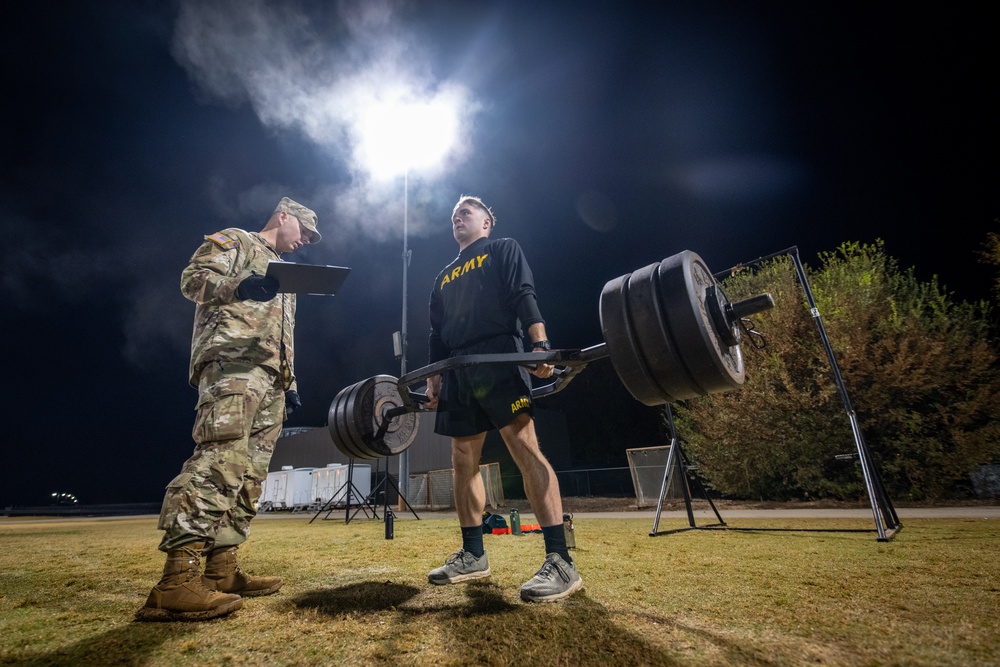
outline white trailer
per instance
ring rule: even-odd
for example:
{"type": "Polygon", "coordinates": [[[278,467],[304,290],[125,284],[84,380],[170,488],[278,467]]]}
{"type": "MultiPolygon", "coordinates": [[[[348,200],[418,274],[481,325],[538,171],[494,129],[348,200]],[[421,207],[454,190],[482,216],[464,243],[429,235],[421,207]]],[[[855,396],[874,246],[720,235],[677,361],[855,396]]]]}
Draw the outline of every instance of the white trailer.
{"type": "Polygon", "coordinates": [[[270,511],[279,508],[279,503],[283,503],[285,495],[285,487],[288,477],[285,473],[292,470],[294,466],[283,466],[281,471],[277,471],[269,472],[262,484],[262,492],[258,502],[259,511],[270,511]]]}
{"type": "Polygon", "coordinates": [[[270,472],[263,485],[263,491],[260,501],[268,509],[303,509],[311,506],[316,502],[312,495],[312,484],[311,473],[317,468],[293,468],[289,466],[283,466],[282,470],[270,472]]]}
{"type": "MultiPolygon", "coordinates": [[[[332,505],[346,504],[348,489],[349,465],[330,463],[325,468],[313,470],[312,477],[312,496],[320,503],[332,505]]],[[[371,491],[371,466],[367,464],[354,464],[352,480],[351,499],[351,504],[361,504],[371,491]]]]}

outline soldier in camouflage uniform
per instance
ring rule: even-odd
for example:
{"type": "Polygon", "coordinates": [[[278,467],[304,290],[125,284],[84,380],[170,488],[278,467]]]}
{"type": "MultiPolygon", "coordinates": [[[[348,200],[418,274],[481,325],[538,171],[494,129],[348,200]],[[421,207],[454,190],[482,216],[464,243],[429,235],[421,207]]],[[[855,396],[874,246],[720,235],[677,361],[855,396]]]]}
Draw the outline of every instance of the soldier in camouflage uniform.
{"type": "Polygon", "coordinates": [[[168,555],[162,579],[151,591],[145,605],[136,614],[137,620],[201,620],[225,615],[242,607],[242,597],[273,594],[283,585],[280,577],[253,577],[240,570],[236,560],[236,548],[247,539],[274,447],[286,415],[300,405],[294,372],[293,341],[295,294],[278,293],[278,281],[265,275],[269,261],[280,261],[280,254],[320,240],[315,212],[287,198],[282,199],[262,230],[253,234],[231,227],[206,237],[181,275],[181,290],[196,306],[189,379],[199,392],[193,435],[195,451],[167,487],[158,526],[164,532],[159,549],[168,555]],[[204,577],[200,570],[201,555],[206,557],[204,577]]]}

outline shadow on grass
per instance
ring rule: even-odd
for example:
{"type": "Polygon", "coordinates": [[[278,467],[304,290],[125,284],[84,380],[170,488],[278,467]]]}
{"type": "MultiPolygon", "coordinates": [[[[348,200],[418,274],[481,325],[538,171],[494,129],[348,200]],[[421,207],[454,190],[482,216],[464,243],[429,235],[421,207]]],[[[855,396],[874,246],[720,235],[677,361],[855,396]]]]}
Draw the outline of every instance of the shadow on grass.
{"type": "Polygon", "coordinates": [[[463,587],[470,604],[424,605],[417,607],[407,607],[406,603],[427,589],[385,581],[369,581],[333,588],[310,591],[297,596],[291,600],[291,605],[300,609],[310,609],[333,615],[395,611],[408,616],[424,616],[434,614],[461,616],[492,615],[516,610],[520,607],[505,600],[499,588],[490,582],[477,581],[467,584],[463,587]]]}
{"type": "Polygon", "coordinates": [[[505,601],[497,586],[486,584],[466,587],[466,594],[469,604],[462,614],[445,614],[440,627],[463,660],[473,664],[541,664],[585,666],[592,665],[678,665],[677,660],[662,648],[649,641],[633,628],[614,621],[610,612],[583,592],[557,603],[512,603],[505,601]]]}
{"type": "Polygon", "coordinates": [[[722,657],[721,663],[760,667],[771,667],[776,664],[765,648],[749,646],[738,637],[684,623],[672,618],[646,614],[630,616],[612,612],[583,591],[557,603],[510,603],[504,600],[494,585],[468,585],[466,595],[470,602],[467,611],[459,617],[447,615],[440,629],[452,637],[452,643],[464,663],[490,665],[528,664],[590,666],[643,665],[673,667],[690,664],[693,653],[702,662],[708,652],[722,657]]]}
{"type": "Polygon", "coordinates": [[[371,613],[388,611],[398,607],[420,593],[421,589],[414,586],[385,581],[383,582],[364,582],[333,588],[309,591],[293,598],[290,603],[298,609],[312,609],[322,613],[336,615],[350,613],[371,613]]]}
{"type": "MultiPolygon", "coordinates": [[[[104,633],[84,639],[69,646],[53,651],[33,655],[27,652],[16,656],[11,653],[9,659],[0,659],[0,664],[15,664],[19,667],[51,667],[55,665],[77,666],[96,665],[149,665],[150,657],[161,644],[197,632],[197,623],[130,623],[104,633]]],[[[202,623],[213,623],[226,622],[221,618],[202,623]]]]}
{"type": "MultiPolygon", "coordinates": [[[[395,613],[397,629],[409,628],[419,634],[433,630],[441,634],[453,651],[447,657],[471,664],[510,664],[599,665],[653,665],[676,666],[688,663],[685,651],[699,645],[693,652],[703,655],[707,644],[728,663],[764,667],[774,664],[763,651],[724,633],[699,628],[668,618],[642,614],[628,622],[582,592],[558,603],[543,604],[513,603],[506,599],[500,586],[488,581],[475,581],[463,585],[464,600],[448,603],[417,601],[418,595],[435,590],[390,582],[373,581],[307,592],[290,601],[298,609],[313,609],[330,615],[395,613]],[[663,634],[651,641],[650,632],[663,634]]],[[[396,649],[394,633],[389,633],[383,653],[390,657],[396,649]]]]}

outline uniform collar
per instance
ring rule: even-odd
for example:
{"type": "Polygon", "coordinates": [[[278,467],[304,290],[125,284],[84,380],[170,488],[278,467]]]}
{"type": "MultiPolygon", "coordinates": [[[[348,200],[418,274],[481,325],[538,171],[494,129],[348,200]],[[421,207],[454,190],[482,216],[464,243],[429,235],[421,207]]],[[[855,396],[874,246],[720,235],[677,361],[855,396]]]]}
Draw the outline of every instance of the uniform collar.
{"type": "Polygon", "coordinates": [[[259,232],[251,232],[251,235],[255,238],[262,244],[266,247],[279,259],[281,259],[281,255],[265,238],[261,236],[259,232]]]}
{"type": "Polygon", "coordinates": [[[468,246],[463,250],[460,251],[459,256],[462,256],[471,253],[476,252],[491,240],[490,237],[481,237],[468,246]]]}

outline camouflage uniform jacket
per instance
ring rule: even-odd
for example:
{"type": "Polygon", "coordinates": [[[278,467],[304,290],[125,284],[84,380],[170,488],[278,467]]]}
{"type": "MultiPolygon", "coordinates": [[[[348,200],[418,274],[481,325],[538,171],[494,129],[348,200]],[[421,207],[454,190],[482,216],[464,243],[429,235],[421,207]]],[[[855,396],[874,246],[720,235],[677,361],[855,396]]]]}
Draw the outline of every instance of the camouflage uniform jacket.
{"type": "Polygon", "coordinates": [[[258,234],[234,228],[229,228],[205,237],[204,242],[196,251],[181,276],[181,290],[184,296],[196,304],[189,375],[189,382],[197,388],[201,369],[209,362],[243,362],[270,368],[283,377],[285,390],[295,389],[293,338],[295,306],[295,294],[281,293],[269,301],[238,300],[235,293],[241,281],[253,274],[264,275],[269,261],[280,260],[280,254],[258,234]]]}

